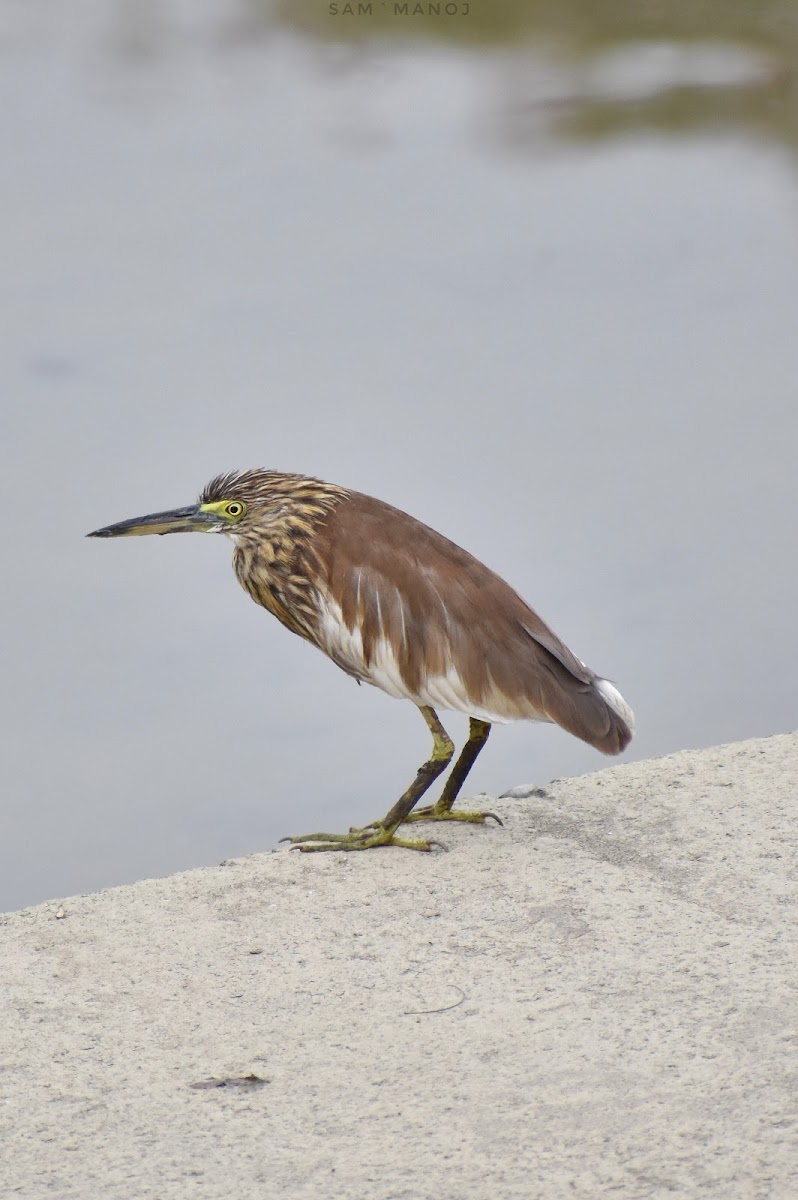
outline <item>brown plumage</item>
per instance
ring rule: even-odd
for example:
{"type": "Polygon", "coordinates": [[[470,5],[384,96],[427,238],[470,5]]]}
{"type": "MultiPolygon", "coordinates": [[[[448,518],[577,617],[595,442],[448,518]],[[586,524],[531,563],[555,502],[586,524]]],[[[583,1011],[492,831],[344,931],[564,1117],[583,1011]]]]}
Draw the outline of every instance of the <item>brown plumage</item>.
{"type": "Polygon", "coordinates": [[[430,843],[397,838],[395,829],[406,818],[484,820],[484,814],[454,812],[451,806],[493,723],[523,719],[552,721],[607,754],[617,754],[627,746],[633,731],[633,714],[614,686],[586,667],[506,582],[460,547],[407,514],[369,496],[300,475],[254,470],[219,476],[206,487],[196,507],[120,523],[90,536],[105,536],[200,529],[227,533],[235,541],[234,570],[245,591],[291,630],[317,646],[352,677],[417,704],[433,734],[434,751],[413,784],[382,821],[347,835],[320,834],[294,840],[304,849],[360,849],[389,842],[427,850],[430,843]],[[438,719],[435,708],[457,709],[471,716],[471,735],[437,805],[411,814],[411,810],[430,783],[450,762],[453,747],[438,719]]]}

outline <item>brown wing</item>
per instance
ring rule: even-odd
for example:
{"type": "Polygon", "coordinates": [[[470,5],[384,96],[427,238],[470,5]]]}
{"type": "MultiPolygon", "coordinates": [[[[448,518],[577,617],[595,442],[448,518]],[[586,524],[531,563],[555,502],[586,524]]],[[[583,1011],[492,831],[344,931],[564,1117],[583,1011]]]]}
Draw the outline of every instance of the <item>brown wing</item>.
{"type": "Polygon", "coordinates": [[[626,745],[632,733],[622,715],[597,685],[598,676],[584,665],[507,583],[463,549],[405,513],[372,498],[354,492],[334,508],[313,538],[326,587],[339,606],[346,629],[360,631],[364,664],[378,666],[387,641],[407,693],[418,703],[434,703],[498,721],[525,719],[550,720],[607,753],[616,753],[626,745]]]}

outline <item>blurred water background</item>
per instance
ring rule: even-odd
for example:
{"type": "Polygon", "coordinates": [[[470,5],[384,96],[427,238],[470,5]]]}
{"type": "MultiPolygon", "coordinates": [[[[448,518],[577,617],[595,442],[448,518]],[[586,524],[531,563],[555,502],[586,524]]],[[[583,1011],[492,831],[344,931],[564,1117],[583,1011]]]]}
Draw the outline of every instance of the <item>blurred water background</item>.
{"type": "MultiPolygon", "coordinates": [[[[628,759],[796,727],[796,447],[798,436],[798,3],[560,0],[442,5],[150,0],[5,1],[0,4],[0,411],[4,558],[0,906],[8,908],[268,848],[283,834],[339,828],[383,814],[427,752],[428,733],[412,707],[355,684],[250,602],[231,575],[229,542],[197,537],[94,543],[82,534],[112,520],[191,502],[210,475],[253,464],[306,472],[376,494],[432,524],[503,574],[590,665],[616,680],[637,711],[639,732],[628,759]]],[[[603,767],[603,757],[553,727],[521,725],[496,730],[468,789],[491,791],[603,767]]],[[[446,722],[460,740],[465,720],[446,722]]]]}

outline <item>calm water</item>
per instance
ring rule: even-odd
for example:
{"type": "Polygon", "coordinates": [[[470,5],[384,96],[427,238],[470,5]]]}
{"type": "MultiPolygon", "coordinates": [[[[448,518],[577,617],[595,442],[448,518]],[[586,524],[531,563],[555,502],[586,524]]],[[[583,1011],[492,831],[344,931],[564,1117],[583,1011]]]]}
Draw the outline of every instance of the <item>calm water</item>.
{"type": "MultiPolygon", "coordinates": [[[[672,6],[667,27],[645,5],[481,5],[455,18],[330,15],[327,5],[90,3],[50,3],[1,6],[0,119],[2,186],[0,368],[4,524],[1,905],[8,908],[270,847],[280,835],[368,820],[384,812],[427,751],[427,731],[413,709],[354,683],[249,602],[231,574],[227,541],[194,537],[97,543],[82,534],[112,520],[191,502],[211,474],[244,465],[302,470],[380,495],[439,528],[504,574],[592,666],[617,680],[639,715],[633,758],[796,727],[795,551],[798,340],[797,6],[672,6]]],[[[555,729],[526,725],[496,730],[469,789],[490,791],[599,768],[608,760],[555,729]]]]}

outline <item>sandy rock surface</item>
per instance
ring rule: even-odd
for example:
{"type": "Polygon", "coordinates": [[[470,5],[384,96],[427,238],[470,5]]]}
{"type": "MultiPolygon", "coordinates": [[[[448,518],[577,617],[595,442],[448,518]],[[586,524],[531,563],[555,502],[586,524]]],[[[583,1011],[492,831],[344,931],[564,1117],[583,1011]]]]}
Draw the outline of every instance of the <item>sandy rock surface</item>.
{"type": "Polygon", "coordinates": [[[0,918],[0,1171],[3,1196],[138,1200],[316,1197],[345,1200],[481,1200],[488,1197],[775,1198],[798,1196],[798,733],[681,754],[515,791],[491,804],[505,821],[504,829],[444,827],[449,852],[424,855],[396,850],[307,856],[280,850],[189,873],[50,903],[0,918]]]}

